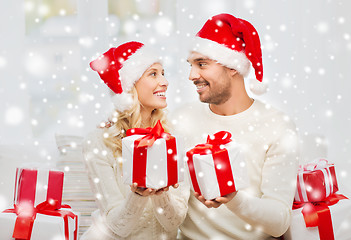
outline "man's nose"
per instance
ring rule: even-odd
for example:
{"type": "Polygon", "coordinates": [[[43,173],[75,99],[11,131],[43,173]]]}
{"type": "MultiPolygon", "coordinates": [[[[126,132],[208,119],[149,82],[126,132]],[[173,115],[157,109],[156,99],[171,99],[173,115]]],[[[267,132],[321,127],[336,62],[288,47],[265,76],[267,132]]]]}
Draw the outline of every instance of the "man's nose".
{"type": "Polygon", "coordinates": [[[197,70],[193,67],[192,66],[190,72],[189,76],[189,80],[193,81],[199,79],[200,77],[200,75],[197,70]]]}

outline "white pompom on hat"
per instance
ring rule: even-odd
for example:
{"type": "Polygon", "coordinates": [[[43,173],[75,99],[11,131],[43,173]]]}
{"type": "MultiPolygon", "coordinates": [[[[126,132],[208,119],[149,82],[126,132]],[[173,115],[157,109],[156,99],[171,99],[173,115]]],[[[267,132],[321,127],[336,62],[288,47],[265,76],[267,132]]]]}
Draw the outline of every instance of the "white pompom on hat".
{"type": "Polygon", "coordinates": [[[90,63],[90,67],[95,71],[97,71],[100,77],[104,82],[115,94],[112,98],[112,101],[116,109],[121,112],[130,109],[133,103],[132,96],[130,92],[133,86],[150,66],[155,63],[161,63],[160,57],[156,54],[154,50],[146,47],[143,43],[132,41],[123,44],[115,48],[111,48],[106,52],[95,60],[90,63]]]}

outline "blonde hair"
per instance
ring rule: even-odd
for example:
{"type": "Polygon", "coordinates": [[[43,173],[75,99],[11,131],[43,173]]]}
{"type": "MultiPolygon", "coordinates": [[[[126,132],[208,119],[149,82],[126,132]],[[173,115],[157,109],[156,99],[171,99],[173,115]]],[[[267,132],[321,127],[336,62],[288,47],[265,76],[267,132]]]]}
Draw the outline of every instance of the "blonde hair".
{"type": "MultiPolygon", "coordinates": [[[[115,111],[110,118],[104,129],[104,137],[104,141],[105,145],[111,149],[113,153],[115,158],[122,156],[122,140],[126,135],[126,131],[131,128],[141,128],[141,116],[140,112],[141,104],[138,98],[138,94],[134,85],[131,91],[133,103],[131,108],[123,112],[115,111]]],[[[160,109],[156,109],[152,111],[150,122],[152,127],[160,120],[163,127],[166,132],[170,131],[169,130],[169,123],[166,117],[164,110],[160,109]]]]}

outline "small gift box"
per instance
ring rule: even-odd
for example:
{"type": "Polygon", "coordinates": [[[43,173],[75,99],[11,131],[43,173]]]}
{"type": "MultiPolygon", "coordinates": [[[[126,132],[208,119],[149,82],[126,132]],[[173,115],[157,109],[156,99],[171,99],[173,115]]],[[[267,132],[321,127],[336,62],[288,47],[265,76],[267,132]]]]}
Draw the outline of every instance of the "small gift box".
{"type": "Polygon", "coordinates": [[[334,165],[329,163],[324,159],[319,159],[302,166],[300,166],[297,178],[297,187],[295,195],[294,201],[299,202],[315,202],[320,201],[326,198],[332,194],[338,191],[338,187],[334,165]]]}
{"type": "Polygon", "coordinates": [[[223,196],[236,191],[240,189],[248,187],[249,181],[245,160],[240,150],[240,146],[238,144],[231,140],[231,133],[225,131],[221,131],[212,136],[208,136],[206,143],[197,145],[192,149],[187,152],[189,173],[193,188],[193,190],[201,195],[206,199],[213,199],[220,196],[223,196]]]}
{"type": "Polygon", "coordinates": [[[17,206],[23,203],[32,205],[33,206],[37,206],[38,204],[48,200],[56,200],[59,208],[61,207],[62,195],[63,187],[64,173],[60,171],[45,169],[21,168],[17,168],[16,173],[15,187],[14,196],[14,202],[17,206]]]}
{"type": "Polygon", "coordinates": [[[333,194],[323,201],[311,203],[294,203],[294,208],[293,208],[291,224],[288,230],[284,235],[284,240],[335,240],[333,239],[342,240],[350,240],[351,214],[351,201],[342,195],[337,194],[333,194]]]}
{"type": "Polygon", "coordinates": [[[26,205],[22,204],[21,206],[15,205],[15,209],[8,209],[0,213],[0,239],[8,240],[13,239],[40,240],[46,239],[69,240],[77,240],[78,236],[79,216],[70,209],[68,205],[64,205],[62,209],[57,209],[58,204],[57,200],[50,203],[46,201],[34,208],[32,205],[26,205]]]}
{"type": "Polygon", "coordinates": [[[156,189],[158,189],[172,185],[182,181],[184,172],[184,162],[178,158],[178,150],[179,144],[176,138],[170,134],[165,132],[159,120],[154,128],[135,128],[127,130],[127,136],[122,139],[123,179],[123,183],[130,185],[136,182],[139,187],[146,187],[156,189]]]}

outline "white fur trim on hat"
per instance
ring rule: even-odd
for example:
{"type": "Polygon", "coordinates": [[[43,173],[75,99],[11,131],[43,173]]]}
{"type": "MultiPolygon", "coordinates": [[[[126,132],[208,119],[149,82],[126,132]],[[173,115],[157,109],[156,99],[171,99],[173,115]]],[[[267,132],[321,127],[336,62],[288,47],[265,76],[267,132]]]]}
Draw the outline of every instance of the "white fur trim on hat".
{"type": "Polygon", "coordinates": [[[119,71],[123,92],[129,92],[136,81],[138,81],[145,71],[153,64],[158,62],[161,63],[161,59],[154,49],[149,48],[144,45],[140,48],[133,54],[123,63],[123,67],[119,71]]]}
{"type": "Polygon", "coordinates": [[[244,52],[240,52],[233,50],[229,49],[229,48],[214,41],[196,36],[194,39],[192,46],[190,50],[200,53],[221,64],[231,69],[236,69],[239,73],[245,77],[249,74],[251,64],[249,60],[246,56],[244,52]]]}
{"type": "Polygon", "coordinates": [[[115,94],[111,99],[112,102],[116,110],[120,111],[118,112],[123,112],[126,110],[130,109],[133,103],[132,94],[123,92],[120,94],[115,94]]]}

